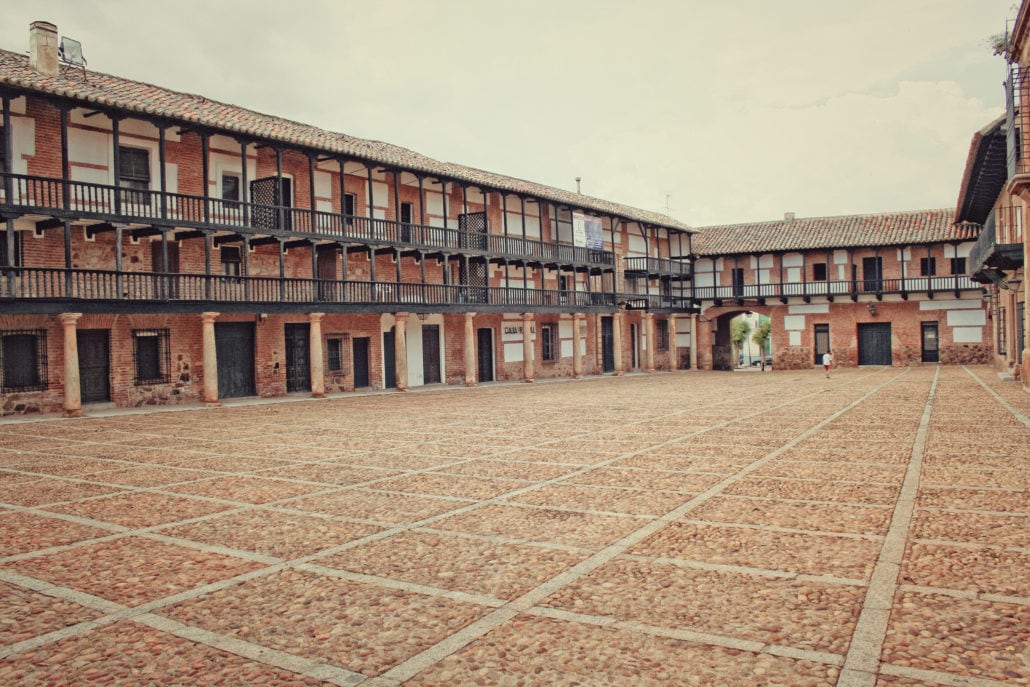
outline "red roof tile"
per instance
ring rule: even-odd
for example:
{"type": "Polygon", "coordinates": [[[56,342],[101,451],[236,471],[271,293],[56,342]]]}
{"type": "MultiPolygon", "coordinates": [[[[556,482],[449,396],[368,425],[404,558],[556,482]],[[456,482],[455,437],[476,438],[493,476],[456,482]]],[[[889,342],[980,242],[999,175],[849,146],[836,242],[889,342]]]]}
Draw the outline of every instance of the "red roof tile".
{"type": "Polygon", "coordinates": [[[544,185],[452,163],[438,161],[406,148],[378,141],[358,138],[208,99],[202,96],[185,93],[93,71],[83,72],[78,68],[62,66],[59,75],[52,77],[41,74],[29,66],[27,56],[0,49],[0,84],[35,93],[68,98],[84,105],[118,110],[152,118],[163,118],[227,133],[300,147],[424,173],[428,175],[528,196],[645,223],[689,232],[689,226],[668,216],[544,185]]]}
{"type": "Polygon", "coordinates": [[[786,219],[768,222],[704,227],[696,228],[692,243],[694,252],[699,255],[761,254],[773,252],[856,247],[899,246],[945,242],[975,240],[980,233],[980,225],[968,223],[954,223],[954,209],[931,210],[831,217],[786,219]]]}

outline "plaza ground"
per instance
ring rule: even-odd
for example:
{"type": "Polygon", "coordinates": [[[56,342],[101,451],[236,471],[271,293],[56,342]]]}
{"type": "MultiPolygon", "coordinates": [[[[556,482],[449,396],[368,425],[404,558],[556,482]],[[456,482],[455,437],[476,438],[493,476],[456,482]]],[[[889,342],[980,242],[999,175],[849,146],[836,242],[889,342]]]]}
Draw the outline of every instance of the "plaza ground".
{"type": "Polygon", "coordinates": [[[1030,397],[985,366],[840,369],[827,381],[820,370],[752,375],[690,372],[388,393],[156,413],[128,412],[101,417],[0,422],[0,685],[607,685],[990,686],[1030,685],[1030,397]]]}

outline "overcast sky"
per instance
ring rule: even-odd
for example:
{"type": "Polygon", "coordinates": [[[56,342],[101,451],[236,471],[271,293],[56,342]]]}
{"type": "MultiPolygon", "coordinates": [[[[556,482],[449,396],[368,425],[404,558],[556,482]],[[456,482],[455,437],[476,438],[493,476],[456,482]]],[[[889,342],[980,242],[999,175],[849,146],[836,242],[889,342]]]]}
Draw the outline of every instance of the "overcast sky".
{"type": "Polygon", "coordinates": [[[580,175],[583,193],[672,215],[693,226],[778,219],[788,210],[804,217],[954,207],[971,135],[1003,112],[1004,60],[993,55],[988,41],[1015,16],[1016,0],[520,0],[175,0],[1,0],[0,48],[27,52],[29,23],[40,18],[56,24],[60,33],[81,41],[90,69],[173,88],[352,135],[400,144],[432,157],[572,190],[580,175]]]}

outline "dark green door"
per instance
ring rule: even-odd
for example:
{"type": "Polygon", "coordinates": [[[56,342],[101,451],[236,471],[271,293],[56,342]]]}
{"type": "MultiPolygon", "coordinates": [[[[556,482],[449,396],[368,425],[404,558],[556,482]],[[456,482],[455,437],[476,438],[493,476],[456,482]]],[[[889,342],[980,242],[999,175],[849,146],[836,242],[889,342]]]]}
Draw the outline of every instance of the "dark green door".
{"type": "Polygon", "coordinates": [[[493,330],[489,328],[479,328],[477,331],[477,346],[478,382],[485,382],[494,381],[493,342],[493,330]]]}
{"type": "Polygon", "coordinates": [[[354,378],[354,388],[362,388],[370,386],[369,361],[369,357],[370,341],[368,337],[357,337],[353,339],[352,347],[354,378]]]}
{"type": "Polygon", "coordinates": [[[287,392],[311,391],[311,379],[309,353],[310,349],[310,342],[309,338],[310,326],[306,324],[285,324],[285,355],[287,392]]]}
{"type": "Polygon", "coordinates": [[[396,388],[396,382],[395,340],[395,334],[392,327],[391,330],[383,333],[383,354],[384,376],[384,388],[396,388]]]}
{"type": "Polygon", "coordinates": [[[110,361],[109,330],[101,330],[79,330],[76,334],[78,350],[81,398],[82,403],[101,402],[110,401],[110,361]]]}
{"type": "Polygon", "coordinates": [[[614,331],[614,322],[612,317],[608,316],[601,317],[602,341],[602,354],[603,372],[607,373],[615,371],[614,331]]]}
{"type": "Polygon", "coordinates": [[[858,325],[858,359],[859,365],[892,365],[891,339],[891,323],[867,323],[858,325]]]}
{"type": "Polygon", "coordinates": [[[439,325],[422,325],[423,364],[423,376],[425,384],[441,383],[441,364],[440,331],[439,325]]]}
{"type": "Polygon", "coordinates": [[[239,322],[215,323],[216,352],[218,368],[217,373],[219,398],[228,398],[252,396],[256,395],[255,376],[255,332],[253,323],[239,322]]]}

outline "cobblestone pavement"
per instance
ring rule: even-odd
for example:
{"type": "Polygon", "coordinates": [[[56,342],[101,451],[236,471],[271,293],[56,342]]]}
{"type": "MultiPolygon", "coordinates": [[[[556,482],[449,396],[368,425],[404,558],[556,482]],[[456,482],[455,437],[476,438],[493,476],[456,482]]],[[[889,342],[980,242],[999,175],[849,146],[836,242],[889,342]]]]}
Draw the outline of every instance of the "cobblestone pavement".
{"type": "Polygon", "coordinates": [[[986,368],[842,369],[827,381],[820,370],[753,375],[692,372],[465,389],[448,388],[199,410],[0,424],[0,685],[577,685],[1030,686],[1030,397],[986,368]]]}

